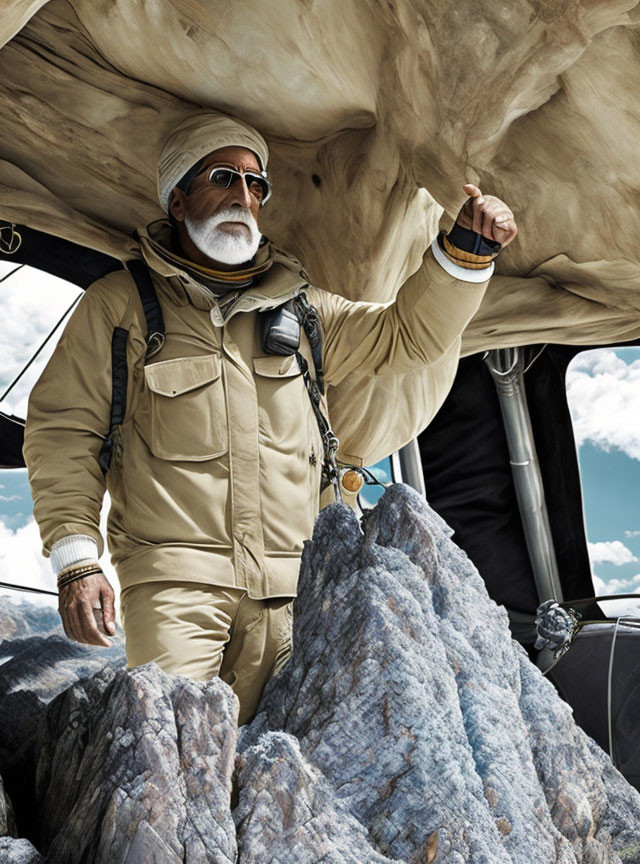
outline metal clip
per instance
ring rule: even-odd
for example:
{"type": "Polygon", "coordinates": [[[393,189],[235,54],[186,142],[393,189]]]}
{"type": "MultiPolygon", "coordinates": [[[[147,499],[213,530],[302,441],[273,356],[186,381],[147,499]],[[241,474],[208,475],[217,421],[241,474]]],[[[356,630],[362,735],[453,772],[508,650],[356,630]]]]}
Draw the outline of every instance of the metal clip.
{"type": "Polygon", "coordinates": [[[8,255],[15,254],[19,249],[22,243],[22,237],[20,233],[15,230],[15,223],[11,223],[0,226],[0,252],[8,255]],[[11,232],[7,240],[4,236],[6,232],[11,232]]]}
{"type": "Polygon", "coordinates": [[[327,478],[333,487],[336,502],[342,502],[343,498],[340,486],[340,473],[337,462],[337,456],[339,445],[339,441],[330,430],[325,436],[325,464],[327,468],[327,478]]]}

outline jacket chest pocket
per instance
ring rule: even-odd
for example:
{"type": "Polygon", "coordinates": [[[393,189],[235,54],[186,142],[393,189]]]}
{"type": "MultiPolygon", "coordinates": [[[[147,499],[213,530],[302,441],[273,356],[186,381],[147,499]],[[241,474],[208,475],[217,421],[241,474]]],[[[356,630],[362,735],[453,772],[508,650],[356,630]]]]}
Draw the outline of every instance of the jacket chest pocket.
{"type": "Polygon", "coordinates": [[[144,369],[146,392],[134,421],[153,455],[159,458],[169,460],[202,461],[219,457],[228,450],[228,443],[225,401],[220,359],[217,355],[192,356],[148,364],[144,369]]]}
{"type": "Polygon", "coordinates": [[[271,355],[252,358],[258,391],[258,397],[261,408],[261,424],[263,431],[274,442],[293,449],[297,448],[307,456],[310,445],[318,440],[321,444],[317,423],[312,411],[310,399],[299,364],[295,356],[286,356],[271,355]]]}

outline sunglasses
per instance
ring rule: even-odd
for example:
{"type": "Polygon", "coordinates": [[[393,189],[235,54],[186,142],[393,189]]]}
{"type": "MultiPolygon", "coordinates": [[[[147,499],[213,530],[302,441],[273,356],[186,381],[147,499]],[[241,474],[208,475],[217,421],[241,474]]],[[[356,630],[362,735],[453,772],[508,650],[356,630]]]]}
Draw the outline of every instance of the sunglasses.
{"type": "Polygon", "coordinates": [[[253,172],[240,172],[232,168],[224,167],[214,167],[208,174],[208,180],[214,188],[221,189],[228,189],[239,178],[244,178],[249,191],[259,203],[263,207],[273,192],[271,184],[264,175],[253,172]]]}

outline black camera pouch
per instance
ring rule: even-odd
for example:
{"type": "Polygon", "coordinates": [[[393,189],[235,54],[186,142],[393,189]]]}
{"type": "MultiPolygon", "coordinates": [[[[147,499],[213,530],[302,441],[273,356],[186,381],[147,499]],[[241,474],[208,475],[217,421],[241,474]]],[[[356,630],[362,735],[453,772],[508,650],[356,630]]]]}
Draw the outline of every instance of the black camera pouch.
{"type": "Polygon", "coordinates": [[[291,308],[292,304],[287,303],[282,306],[269,310],[260,313],[263,351],[268,354],[282,355],[286,356],[295,354],[299,350],[301,335],[301,325],[295,311],[291,308]]]}

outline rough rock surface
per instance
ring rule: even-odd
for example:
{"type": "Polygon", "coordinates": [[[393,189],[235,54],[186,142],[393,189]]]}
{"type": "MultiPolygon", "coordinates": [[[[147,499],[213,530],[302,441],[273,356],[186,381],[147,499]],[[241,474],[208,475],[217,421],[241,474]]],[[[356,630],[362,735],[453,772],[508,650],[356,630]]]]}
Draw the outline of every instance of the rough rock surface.
{"type": "Polygon", "coordinates": [[[381,864],[395,860],[378,853],[370,842],[364,827],[339,800],[320,771],[303,757],[296,737],[280,732],[271,732],[262,736],[255,745],[246,749],[238,761],[238,786],[242,790],[240,803],[234,812],[242,861],[263,864],[274,862],[295,862],[306,864],[319,861],[335,864],[381,864]]]}
{"type": "Polygon", "coordinates": [[[44,860],[40,854],[30,842],[24,838],[16,839],[8,837],[0,837],[0,861],[4,864],[44,864],[44,860]]]}
{"type": "Polygon", "coordinates": [[[236,743],[237,701],[231,690],[217,678],[202,685],[183,677],[170,678],[153,663],[120,675],[109,669],[65,691],[49,705],[46,724],[41,725],[35,743],[37,758],[35,802],[42,826],[41,843],[51,861],[74,863],[82,860],[160,862],[164,864],[205,861],[226,862],[235,861],[235,833],[230,811],[231,780],[236,743]]]}
{"type": "Polygon", "coordinates": [[[240,736],[241,754],[271,730],[283,730],[297,738],[304,758],[321,770],[338,797],[366,828],[377,850],[390,857],[415,862],[424,860],[430,839],[437,832],[440,861],[571,862],[640,860],[640,796],[619,776],[606,756],[575,726],[569,709],[509,635],[506,612],[491,601],[475,568],[451,540],[448,526],[408,487],[392,486],[364,524],[364,537],[353,514],[335,505],[323,513],[303,565],[302,586],[295,610],[293,659],[265,690],[259,714],[240,736]]]}
{"type": "Polygon", "coordinates": [[[13,795],[19,829],[51,862],[104,861],[238,861],[242,864],[314,864],[318,862],[476,864],[609,864],[640,861],[640,796],[612,766],[607,756],[575,725],[569,709],[509,635],[506,613],[489,599],[479,574],[450,538],[450,530],[416,493],[403,485],[390,488],[361,528],[352,512],[335,504],[323,511],[304,557],[299,596],[294,607],[294,650],[291,660],[266,687],[256,718],[236,735],[237,700],[219,679],[203,683],[165,675],[153,664],[129,671],[107,668],[73,685],[52,700],[20,753],[6,761],[15,780],[18,760],[31,783],[30,813],[37,812],[37,831],[20,808],[29,806],[24,789],[20,804],[13,795]],[[229,802],[234,752],[237,770],[233,814],[229,802]]]}
{"type": "Polygon", "coordinates": [[[0,776],[0,837],[9,836],[16,836],[16,830],[15,819],[11,802],[4,789],[4,785],[0,776]]]}
{"type": "Polygon", "coordinates": [[[37,864],[43,860],[33,845],[27,840],[23,838],[17,838],[17,831],[12,804],[5,790],[0,776],[0,861],[4,864],[37,864]]]}

